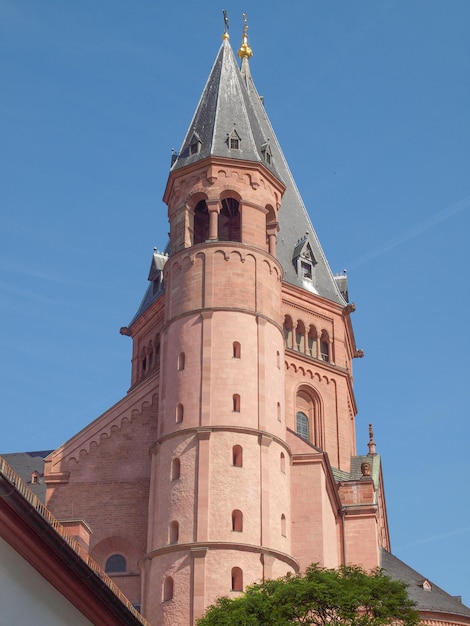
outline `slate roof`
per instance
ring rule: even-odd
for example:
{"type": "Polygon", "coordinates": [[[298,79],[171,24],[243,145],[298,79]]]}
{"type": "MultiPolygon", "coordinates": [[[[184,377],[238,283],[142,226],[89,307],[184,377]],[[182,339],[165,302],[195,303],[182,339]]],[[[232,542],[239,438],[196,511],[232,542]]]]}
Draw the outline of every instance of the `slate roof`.
{"type": "Polygon", "coordinates": [[[396,580],[401,580],[407,584],[409,597],[417,603],[417,608],[421,611],[426,611],[444,613],[449,613],[470,618],[470,609],[462,603],[460,599],[447,593],[424,576],[407,565],[402,561],[382,548],[381,557],[381,565],[385,574],[396,580]],[[423,587],[423,582],[427,580],[431,583],[431,589],[428,590],[423,587]]]}
{"type": "Polygon", "coordinates": [[[351,462],[350,473],[337,468],[332,468],[332,470],[334,477],[337,482],[356,481],[363,478],[361,467],[362,463],[370,463],[370,475],[374,482],[375,487],[378,487],[380,477],[381,457],[378,453],[371,455],[360,455],[351,457],[351,462]]]}
{"type": "Polygon", "coordinates": [[[313,271],[313,284],[317,293],[322,296],[339,304],[347,304],[332,273],[314,228],[293,177],[274,131],[267,115],[264,104],[257,91],[246,59],[243,64],[241,72],[252,103],[264,135],[269,138],[273,161],[281,179],[286,187],[279,213],[279,223],[280,229],[277,240],[277,257],[283,267],[284,273],[283,279],[287,282],[308,289],[308,287],[297,274],[292,260],[295,249],[299,242],[306,234],[316,261],[313,271]]]}
{"type": "Polygon", "coordinates": [[[274,165],[266,162],[262,153],[263,148],[267,146],[269,138],[260,124],[247,90],[243,83],[243,78],[229,42],[225,39],[220,48],[181,148],[172,167],[175,170],[211,156],[224,157],[239,160],[261,162],[279,178],[274,165]],[[229,136],[233,133],[240,138],[240,147],[236,150],[230,148],[229,136]],[[190,147],[191,143],[200,140],[200,151],[191,155],[190,147]]]}
{"type": "Polygon", "coordinates": [[[1,455],[14,471],[25,483],[34,494],[43,502],[45,502],[46,490],[46,485],[44,481],[44,460],[53,450],[39,451],[17,453],[10,453],[1,455]],[[39,474],[37,483],[32,482],[31,478],[34,471],[39,474]]]}

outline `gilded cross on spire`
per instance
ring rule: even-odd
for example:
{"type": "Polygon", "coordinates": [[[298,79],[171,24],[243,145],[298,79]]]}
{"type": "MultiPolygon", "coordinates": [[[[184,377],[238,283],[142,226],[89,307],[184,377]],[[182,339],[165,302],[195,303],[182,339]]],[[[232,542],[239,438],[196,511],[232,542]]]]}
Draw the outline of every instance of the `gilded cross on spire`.
{"type": "Polygon", "coordinates": [[[245,13],[242,13],[243,20],[244,22],[242,38],[242,43],[238,51],[238,55],[242,60],[246,58],[247,59],[251,58],[253,54],[252,50],[248,44],[248,25],[246,15],[245,13]]]}

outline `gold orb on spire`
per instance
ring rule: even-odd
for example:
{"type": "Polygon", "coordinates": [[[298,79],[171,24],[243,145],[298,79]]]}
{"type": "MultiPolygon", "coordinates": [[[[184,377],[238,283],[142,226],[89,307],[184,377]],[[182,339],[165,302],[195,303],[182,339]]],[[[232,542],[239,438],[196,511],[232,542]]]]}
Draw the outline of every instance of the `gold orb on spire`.
{"type": "Polygon", "coordinates": [[[238,55],[240,59],[248,58],[246,59],[252,58],[253,52],[251,48],[248,43],[248,26],[246,17],[246,13],[242,13],[244,24],[243,28],[242,41],[241,45],[238,51],[238,55]]]}

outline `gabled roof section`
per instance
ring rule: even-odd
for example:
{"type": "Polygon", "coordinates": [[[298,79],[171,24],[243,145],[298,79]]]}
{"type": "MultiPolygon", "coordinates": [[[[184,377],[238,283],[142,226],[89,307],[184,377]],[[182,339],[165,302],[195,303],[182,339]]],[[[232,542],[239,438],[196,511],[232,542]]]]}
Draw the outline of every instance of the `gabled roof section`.
{"type": "Polygon", "coordinates": [[[44,460],[53,450],[35,451],[31,452],[3,454],[2,457],[19,476],[37,497],[43,502],[45,502],[46,490],[46,485],[44,481],[44,460]],[[37,474],[37,481],[32,480],[33,474],[37,474]]]}
{"type": "Polygon", "coordinates": [[[470,618],[470,609],[462,603],[460,599],[447,593],[436,585],[432,583],[425,577],[410,567],[402,561],[382,548],[381,555],[381,566],[385,574],[393,579],[402,581],[408,585],[407,591],[410,599],[416,602],[418,610],[427,612],[448,613],[468,618],[462,623],[467,623],[470,618]]]}
{"type": "Polygon", "coordinates": [[[265,136],[253,107],[228,38],[224,38],[181,148],[174,160],[172,171],[176,170],[211,156],[253,161],[261,163],[276,175],[275,163],[273,159],[266,160],[265,152],[269,137],[265,136]],[[239,138],[237,147],[229,139],[239,138]]]}

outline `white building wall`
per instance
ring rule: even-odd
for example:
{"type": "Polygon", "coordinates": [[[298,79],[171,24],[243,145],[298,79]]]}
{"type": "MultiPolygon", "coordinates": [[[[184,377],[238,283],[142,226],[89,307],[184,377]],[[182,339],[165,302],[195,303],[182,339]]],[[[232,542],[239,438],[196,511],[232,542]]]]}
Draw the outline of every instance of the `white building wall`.
{"type": "Polygon", "coordinates": [[[27,625],[44,626],[92,626],[91,622],[77,609],[4,540],[0,537],[0,624],[11,626],[23,626],[27,625]]]}

